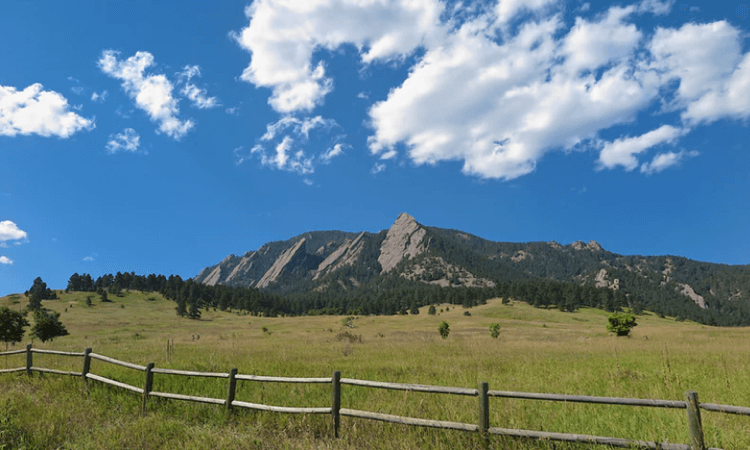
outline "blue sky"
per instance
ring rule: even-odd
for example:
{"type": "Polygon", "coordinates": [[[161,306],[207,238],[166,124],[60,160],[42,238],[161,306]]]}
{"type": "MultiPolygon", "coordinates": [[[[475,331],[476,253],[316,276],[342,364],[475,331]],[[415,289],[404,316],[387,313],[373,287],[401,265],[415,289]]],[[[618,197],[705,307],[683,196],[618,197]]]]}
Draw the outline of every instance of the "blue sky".
{"type": "Polygon", "coordinates": [[[400,212],[408,212],[425,225],[459,229],[496,241],[598,241],[608,250],[623,254],[674,255],[727,264],[750,264],[750,155],[748,147],[750,108],[750,11],[746,3],[644,1],[614,3],[544,0],[456,1],[434,0],[290,0],[153,2],[142,0],[5,0],[0,7],[0,229],[0,295],[26,291],[38,275],[54,288],[64,288],[71,273],[176,273],[187,279],[231,253],[239,254],[311,230],[378,231],[389,227],[400,212]]]}

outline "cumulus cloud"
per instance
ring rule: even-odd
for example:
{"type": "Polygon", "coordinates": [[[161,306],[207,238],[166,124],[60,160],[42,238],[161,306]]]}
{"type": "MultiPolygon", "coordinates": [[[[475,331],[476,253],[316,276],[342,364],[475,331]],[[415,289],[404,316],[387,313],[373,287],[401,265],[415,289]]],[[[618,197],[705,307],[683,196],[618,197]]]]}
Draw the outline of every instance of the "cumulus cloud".
{"type": "Polygon", "coordinates": [[[193,66],[185,66],[183,72],[179,72],[177,75],[184,85],[180,93],[189,99],[196,108],[203,109],[208,109],[220,106],[220,104],[217,98],[208,96],[207,91],[204,89],[199,88],[190,80],[194,77],[200,77],[201,75],[199,66],[195,65],[193,66]]]}
{"type": "Polygon", "coordinates": [[[672,143],[679,137],[687,133],[688,130],[681,129],[668,125],[664,125],[659,128],[648,132],[640,136],[635,137],[621,138],[611,142],[603,143],[598,163],[600,168],[606,168],[611,169],[617,166],[621,166],[630,171],[638,167],[638,160],[635,156],[651,148],[664,143],[672,143]]]}
{"type": "Polygon", "coordinates": [[[698,151],[692,151],[688,152],[684,151],[676,152],[672,152],[660,153],[653,158],[651,162],[643,163],[640,169],[641,173],[644,173],[648,175],[659,173],[668,168],[678,164],[685,158],[698,156],[698,151]]]}
{"type": "Polygon", "coordinates": [[[137,152],[140,145],[140,137],[134,129],[130,128],[125,128],[122,133],[114,134],[109,136],[109,140],[106,145],[107,153],[112,154],[120,152],[137,152]]]}
{"type": "Polygon", "coordinates": [[[146,69],[154,64],[154,59],[152,53],[140,51],[125,60],[118,60],[119,52],[111,50],[105,50],[98,62],[99,67],[105,74],[122,81],[122,86],[126,92],[135,102],[137,107],[146,112],[153,121],[159,124],[158,131],[166,134],[175,139],[181,139],[194,125],[192,120],[181,121],[177,116],[179,113],[178,100],[173,97],[173,85],[163,74],[145,74],[146,69]]]}
{"type": "Polygon", "coordinates": [[[46,137],[55,136],[66,139],[78,131],[94,129],[95,125],[93,119],[87,119],[71,111],[66,98],[54,91],[45,91],[40,83],[31,85],[20,91],[13,87],[0,85],[0,136],[10,136],[35,134],[46,137]]]}
{"type": "Polygon", "coordinates": [[[442,32],[439,26],[443,5],[437,0],[386,1],[376,0],[310,0],[299,2],[257,0],[244,10],[251,23],[234,36],[240,46],[252,54],[250,65],[243,72],[240,79],[274,90],[268,102],[277,111],[283,113],[313,110],[333,88],[332,80],[327,77],[324,64],[313,62],[314,51],[322,49],[334,50],[344,43],[356,44],[364,63],[402,58],[426,42],[437,39],[442,32]]]}
{"type": "Polygon", "coordinates": [[[0,256],[0,264],[8,265],[12,265],[13,264],[13,260],[10,259],[5,256],[0,256]]]}
{"type": "Polygon", "coordinates": [[[0,221],[0,242],[5,241],[17,241],[22,240],[27,238],[27,233],[19,228],[15,223],[9,220],[0,221]]]}
{"type": "Polygon", "coordinates": [[[275,123],[267,124],[266,131],[257,144],[248,151],[241,147],[234,151],[236,164],[240,164],[253,156],[259,158],[262,165],[300,174],[309,174],[314,172],[316,164],[321,162],[328,163],[334,158],[343,154],[344,150],[348,145],[342,142],[344,135],[335,135],[332,139],[335,143],[326,148],[324,141],[331,140],[330,135],[333,129],[340,127],[333,119],[326,119],[320,116],[300,118],[289,116],[285,116],[275,123]],[[322,152],[316,149],[325,148],[322,152]]]}
{"type": "MultiPolygon", "coordinates": [[[[357,49],[362,65],[386,61],[402,61],[419,49],[420,54],[404,81],[391,89],[385,99],[372,104],[368,112],[372,133],[367,142],[371,153],[384,161],[404,154],[418,165],[461,160],[464,174],[508,180],[531,173],[547,152],[585,148],[592,143],[599,151],[598,168],[638,169],[645,174],[657,173],[692,154],[669,152],[659,154],[647,163],[639,160],[661,144],[673,144],[695,126],[724,118],[743,119],[750,117],[750,53],[742,55],[739,29],[724,21],[702,24],[688,23],[678,28],[657,27],[644,33],[633,21],[641,14],[660,16],[670,13],[674,1],[644,0],[624,6],[612,6],[596,16],[577,17],[567,30],[561,4],[545,0],[504,0],[485,8],[459,1],[446,14],[446,3],[436,0],[313,0],[305,2],[257,0],[245,10],[250,24],[234,37],[252,57],[241,79],[272,90],[268,103],[281,114],[311,113],[333,88],[334,80],[327,76],[325,62],[316,59],[321,50],[333,51],[348,43],[357,49]],[[616,125],[634,123],[639,114],[661,100],[662,112],[679,111],[680,119],[639,136],[623,136],[604,143],[598,135],[616,125]],[[509,27],[520,16],[524,21],[509,27]]],[[[268,165],[285,168],[295,153],[296,138],[270,129],[253,151],[268,165]],[[273,147],[264,148],[267,136],[274,136],[273,147]]],[[[304,119],[284,118],[274,126],[287,127],[304,119]]]]}

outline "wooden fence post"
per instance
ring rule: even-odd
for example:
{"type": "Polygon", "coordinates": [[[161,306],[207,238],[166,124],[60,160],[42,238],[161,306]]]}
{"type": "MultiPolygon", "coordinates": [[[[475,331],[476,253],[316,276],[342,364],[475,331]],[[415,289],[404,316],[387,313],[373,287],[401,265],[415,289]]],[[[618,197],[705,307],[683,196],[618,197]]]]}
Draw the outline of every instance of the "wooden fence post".
{"type": "Polygon", "coordinates": [[[689,430],[691,450],[706,450],[701,419],[697,392],[693,391],[687,391],[685,395],[687,406],[687,417],[689,430]]]}
{"type": "Polygon", "coordinates": [[[239,369],[235,368],[232,368],[229,373],[229,381],[227,398],[226,403],[226,409],[229,413],[232,409],[232,402],[234,401],[236,392],[236,375],[239,369]]]}
{"type": "Polygon", "coordinates": [[[32,346],[33,345],[29,344],[26,347],[26,369],[27,375],[31,376],[32,374],[33,358],[31,349],[32,351],[32,346]]]}
{"type": "Polygon", "coordinates": [[[154,363],[149,363],[146,368],[145,373],[145,381],[143,391],[143,395],[141,409],[141,414],[145,416],[147,400],[153,387],[153,373],[154,363]]]}
{"type": "Polygon", "coordinates": [[[489,448],[489,437],[488,433],[489,425],[489,409],[488,382],[484,381],[479,383],[478,389],[479,405],[479,430],[484,448],[489,448]]]}
{"type": "Polygon", "coordinates": [[[340,381],[341,377],[341,371],[334,371],[332,378],[332,419],[334,435],[335,439],[339,437],[340,416],[341,396],[341,385],[340,381]]]}
{"type": "Polygon", "coordinates": [[[87,384],[87,375],[90,371],[91,361],[90,353],[92,352],[92,348],[86,348],[84,352],[84,357],[82,373],[82,377],[85,385],[87,384]]]}

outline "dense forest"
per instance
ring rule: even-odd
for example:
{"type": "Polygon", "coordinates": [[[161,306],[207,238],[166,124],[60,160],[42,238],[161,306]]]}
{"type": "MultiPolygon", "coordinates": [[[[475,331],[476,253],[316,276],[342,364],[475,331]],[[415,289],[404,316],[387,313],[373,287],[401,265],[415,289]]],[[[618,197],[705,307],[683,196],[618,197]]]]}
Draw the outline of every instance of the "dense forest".
{"type": "MultiPolygon", "coordinates": [[[[244,311],[253,315],[276,316],[332,314],[372,315],[417,314],[420,306],[444,303],[470,308],[494,298],[521,300],[539,308],[554,308],[570,313],[583,306],[613,311],[629,309],[638,314],[645,310],[683,320],[688,319],[709,325],[734,326],[750,324],[750,309],[745,302],[720,302],[704,309],[674,289],[675,280],[658,285],[627,270],[615,271],[620,280],[618,289],[518,274],[511,280],[499,280],[491,287],[445,287],[405,278],[394,274],[375,277],[357,287],[347,287],[344,283],[331,285],[330,289],[291,293],[283,296],[254,288],[218,285],[210,286],[174,275],[168,276],[151,274],[147,276],[125,273],[103,275],[95,280],[88,274],[72,274],[66,290],[97,292],[106,300],[108,294],[118,296],[125,290],[159,292],[176,303],[175,309],[178,315],[195,319],[200,318],[201,309],[214,308],[230,311],[244,311]]],[[[476,262],[465,261],[480,273],[482,268],[476,262]]],[[[347,277],[349,273],[343,271],[335,277],[347,277]]],[[[715,283],[718,289],[721,285],[720,277],[715,283]]]]}

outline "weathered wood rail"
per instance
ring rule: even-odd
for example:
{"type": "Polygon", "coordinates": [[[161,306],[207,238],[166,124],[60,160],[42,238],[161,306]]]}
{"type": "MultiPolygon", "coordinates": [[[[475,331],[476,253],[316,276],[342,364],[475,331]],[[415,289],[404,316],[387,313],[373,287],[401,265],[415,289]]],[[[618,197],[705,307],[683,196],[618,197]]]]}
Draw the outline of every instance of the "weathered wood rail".
{"type": "Polygon", "coordinates": [[[723,450],[705,446],[700,410],[729,414],[750,416],[750,407],[698,402],[697,392],[686,391],[684,401],[676,400],[641,399],[489,390],[487,382],[480,382],[477,389],[469,388],[386,382],[341,378],[340,371],[334,371],[332,377],[309,378],[282,377],[238,374],[236,368],[227,373],[219,373],[157,368],[151,362],[146,366],[131,363],[95,353],[89,348],[82,353],[35,349],[29,344],[25,350],[0,352],[0,356],[26,354],[26,366],[0,370],[0,373],[26,372],[29,376],[36,372],[75,376],[83,378],[84,382],[92,380],[143,395],[141,410],[145,414],[148,398],[153,397],[220,405],[230,410],[234,407],[288,414],[331,414],[334,437],[339,437],[340,416],[416,426],[457,430],[481,433],[486,444],[491,435],[528,439],[608,446],[617,448],[667,450],[723,450]],[[489,399],[494,397],[577,403],[681,409],[685,409],[690,440],[690,444],[678,444],[579,434],[512,429],[489,426],[490,404],[489,399]],[[345,408],[341,408],[341,385],[390,390],[479,397],[478,422],[474,424],[409,417],[345,408]],[[331,384],[332,397],[330,406],[316,407],[297,407],[266,405],[235,400],[236,384],[238,380],[265,383],[331,384]],[[154,374],[228,379],[227,396],[222,399],[152,391],[154,374]],[[142,388],[91,373],[90,368],[92,359],[146,373],[142,388]],[[83,358],[82,372],[66,371],[33,366],[33,353],[83,358]]]}

